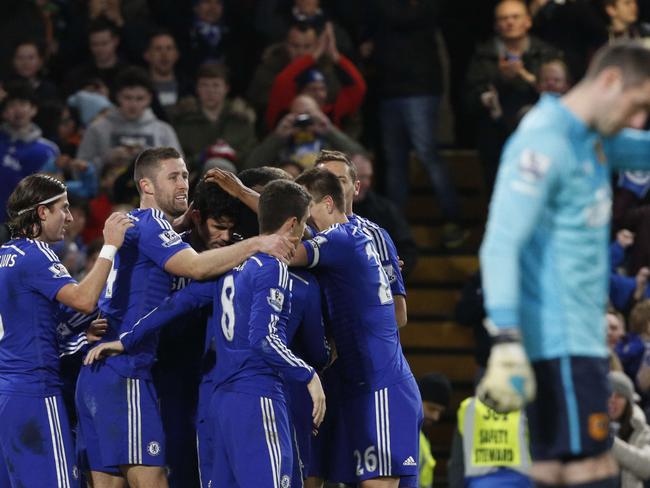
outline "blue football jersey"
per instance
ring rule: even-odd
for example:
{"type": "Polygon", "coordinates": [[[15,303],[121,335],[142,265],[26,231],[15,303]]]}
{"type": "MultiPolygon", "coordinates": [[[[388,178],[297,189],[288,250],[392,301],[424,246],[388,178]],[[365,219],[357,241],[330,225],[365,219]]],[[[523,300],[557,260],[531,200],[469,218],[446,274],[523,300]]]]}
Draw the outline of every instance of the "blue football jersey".
{"type": "Polygon", "coordinates": [[[322,313],[321,289],[316,277],[311,273],[302,269],[292,269],[290,273],[289,286],[291,294],[291,304],[286,333],[287,341],[291,346],[292,351],[296,353],[309,364],[319,370],[323,368],[329,361],[330,353],[329,345],[325,339],[325,330],[322,313]]]}
{"type": "Polygon", "coordinates": [[[193,309],[200,308],[213,301],[213,311],[207,334],[213,336],[216,349],[217,363],[212,372],[212,381],[216,387],[222,386],[233,391],[283,398],[283,378],[293,381],[308,383],[315,371],[287,348],[286,329],[290,306],[289,274],[286,266],[273,257],[259,253],[215,281],[193,282],[183,289],[164,300],[160,306],[145,315],[120,337],[128,356],[139,350],[163,325],[193,309]]]}
{"type": "Polygon", "coordinates": [[[604,138],[569,111],[560,99],[547,94],[525,117],[504,148],[480,256],[487,314],[495,325],[503,328],[520,326],[528,355],[534,360],[550,359],[570,355],[577,356],[606,357],[605,318],[609,269],[607,248],[611,207],[611,169],[647,169],[650,165],[650,133],[626,128],[614,137],[604,138]]]}
{"type": "MultiPolygon", "coordinates": [[[[162,302],[172,291],[173,277],[163,269],[167,260],[177,253],[189,247],[173,229],[160,210],[154,209],[136,209],[128,214],[135,224],[127,231],[124,242],[117,254],[99,305],[101,312],[108,320],[110,326],[104,340],[114,340],[122,333],[128,331],[137,320],[162,302]]],[[[129,355],[122,355],[109,358],[105,361],[121,375],[134,378],[150,379],[150,369],[155,358],[158,342],[158,334],[153,334],[129,355]]]]}
{"type": "Polygon", "coordinates": [[[328,319],[336,346],[344,384],[354,392],[374,390],[389,386],[413,375],[403,355],[399,339],[390,284],[374,244],[364,231],[351,222],[334,225],[303,244],[307,252],[309,267],[320,268],[318,276],[326,299],[328,319]]]}
{"type": "Polygon", "coordinates": [[[283,399],[283,379],[305,383],[311,379],[315,371],[287,347],[287,326],[291,304],[291,296],[289,288],[289,274],[287,266],[275,258],[258,252],[242,264],[234,278],[224,280],[219,299],[221,306],[221,317],[214,315],[217,363],[214,372],[213,379],[215,386],[242,393],[248,393],[283,399]]]}
{"type": "Polygon", "coordinates": [[[383,266],[390,283],[392,294],[406,296],[406,291],[402,275],[399,264],[399,259],[396,247],[392,239],[386,230],[369,220],[356,214],[348,215],[348,220],[352,223],[363,229],[369,236],[375,245],[382,266],[383,266]]]}
{"type": "Polygon", "coordinates": [[[13,239],[0,247],[0,392],[19,393],[37,396],[58,394],[62,384],[59,373],[59,340],[57,329],[60,307],[55,298],[60,289],[67,284],[76,283],[48,245],[38,240],[24,239],[13,239]]]}

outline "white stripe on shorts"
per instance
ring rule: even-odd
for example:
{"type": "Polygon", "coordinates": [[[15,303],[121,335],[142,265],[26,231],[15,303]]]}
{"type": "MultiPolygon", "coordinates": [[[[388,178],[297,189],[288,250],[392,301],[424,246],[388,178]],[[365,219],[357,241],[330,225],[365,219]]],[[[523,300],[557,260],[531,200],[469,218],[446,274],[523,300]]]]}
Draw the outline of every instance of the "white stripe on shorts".
{"type": "Polygon", "coordinates": [[[55,467],[57,479],[57,488],[70,488],[67,466],[65,455],[59,416],[55,397],[46,397],[45,401],[52,442],[55,467]]]}
{"type": "Polygon", "coordinates": [[[270,459],[273,478],[273,488],[280,488],[280,467],[279,446],[276,446],[277,441],[277,437],[275,425],[275,419],[271,412],[272,404],[270,398],[260,397],[261,409],[266,441],[270,459]]]}
{"type": "Polygon", "coordinates": [[[378,476],[390,476],[392,472],[391,460],[390,437],[390,428],[388,404],[388,388],[375,391],[375,408],[376,422],[377,444],[378,466],[378,476]]]}
{"type": "Polygon", "coordinates": [[[127,393],[128,415],[128,456],[129,464],[137,465],[142,463],[141,421],[140,392],[140,381],[136,379],[127,378],[127,393]]]}

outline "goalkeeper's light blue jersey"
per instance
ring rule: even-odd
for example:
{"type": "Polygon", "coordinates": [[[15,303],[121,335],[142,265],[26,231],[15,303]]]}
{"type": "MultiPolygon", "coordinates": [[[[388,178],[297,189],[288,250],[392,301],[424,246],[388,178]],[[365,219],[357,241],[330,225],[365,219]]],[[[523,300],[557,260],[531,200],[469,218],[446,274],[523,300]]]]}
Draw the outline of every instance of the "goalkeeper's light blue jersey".
{"type": "Polygon", "coordinates": [[[531,361],[568,356],[605,357],[607,353],[605,341],[605,313],[607,301],[609,224],[611,209],[610,171],[614,170],[650,168],[650,134],[627,128],[613,137],[603,138],[569,111],[559,98],[547,95],[529,112],[504,148],[492,202],[485,236],[480,253],[483,284],[488,316],[500,328],[520,326],[525,346],[531,361]]]}

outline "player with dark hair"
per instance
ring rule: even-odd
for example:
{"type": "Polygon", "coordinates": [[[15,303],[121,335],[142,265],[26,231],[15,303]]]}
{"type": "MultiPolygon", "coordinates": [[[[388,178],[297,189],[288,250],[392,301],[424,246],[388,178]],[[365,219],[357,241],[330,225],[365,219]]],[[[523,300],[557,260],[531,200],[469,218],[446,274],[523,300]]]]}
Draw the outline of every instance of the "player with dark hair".
{"type": "Polygon", "coordinates": [[[650,105],[650,51],[642,45],[627,41],[603,47],[593,58],[584,79],[561,98],[546,95],[524,118],[504,149],[481,253],[481,270],[488,322],[494,339],[487,370],[477,390],[480,400],[499,412],[515,411],[534,398],[537,385],[538,397],[527,409],[534,480],[539,487],[568,486],[603,488],[618,486],[618,469],[609,452],[612,440],[608,427],[608,353],[605,337],[605,316],[609,270],[607,249],[611,208],[611,170],[626,169],[650,169],[650,136],[638,129],[644,127],[650,105]]]}
{"type": "Polygon", "coordinates": [[[123,241],[125,232],[132,225],[126,215],[117,213],[110,216],[104,227],[104,245],[94,266],[79,284],[74,280],[49,245],[63,239],[66,227],[72,223],[65,184],[41,173],[22,179],[9,198],[7,209],[12,238],[0,248],[0,418],[0,467],[6,467],[7,471],[0,470],[0,486],[43,486],[61,488],[77,487],[79,483],[71,432],[62,395],[62,383],[59,367],[59,338],[57,328],[61,304],[84,313],[90,313],[94,308],[110,271],[113,257],[123,241]]]}
{"type": "MultiPolygon", "coordinates": [[[[106,339],[116,339],[147,311],[159,304],[172,290],[172,275],[201,280],[216,276],[228,271],[259,251],[265,251],[286,260],[294,246],[287,237],[273,235],[261,236],[229,246],[197,253],[174,231],[170,222],[188,210],[188,171],[182,158],[174,148],[160,147],[146,150],[140,154],[135,163],[134,177],[140,196],[141,206],[129,214],[135,225],[125,238],[125,244],[118,254],[100,302],[101,313],[108,319],[109,329],[106,339]]],[[[125,477],[130,484],[165,487],[167,482],[163,468],[165,464],[164,440],[155,391],[151,379],[150,369],[155,358],[158,337],[154,333],[130,356],[110,358],[97,368],[82,368],[77,387],[77,408],[79,413],[81,445],[85,450],[95,488],[119,486],[125,477]]]]}
{"type": "Polygon", "coordinates": [[[297,249],[292,265],[319,269],[319,277],[328,309],[328,317],[337,351],[341,380],[340,414],[346,427],[345,436],[329,448],[329,452],[343,452],[343,466],[338,469],[340,478],[331,481],[357,483],[363,488],[380,487],[417,486],[419,431],[422,420],[422,407],[418,388],[401,348],[390,284],[374,245],[366,233],[347,219],[343,190],[338,178],[327,170],[315,168],[298,177],[296,182],[306,188],[314,200],[309,221],[320,232],[297,249]]]}
{"type": "MultiPolygon", "coordinates": [[[[285,402],[284,380],[294,381],[306,385],[313,401],[312,417],[315,428],[321,423],[325,412],[325,398],[316,372],[287,347],[286,329],[291,301],[288,270],[285,264],[265,253],[257,253],[236,269],[214,282],[194,283],[164,301],[162,305],[146,315],[114,342],[102,344],[90,352],[86,359],[87,364],[109,354],[126,351],[131,355],[159,328],[189,310],[213,303],[212,329],[215,334],[218,360],[213,375],[215,390],[210,407],[213,438],[213,457],[212,486],[289,486],[292,474],[293,455],[292,438],[285,402]]],[[[289,181],[275,181],[266,187],[259,199],[260,234],[265,235],[272,233],[296,237],[302,235],[312,199],[301,187],[289,181]]]]}

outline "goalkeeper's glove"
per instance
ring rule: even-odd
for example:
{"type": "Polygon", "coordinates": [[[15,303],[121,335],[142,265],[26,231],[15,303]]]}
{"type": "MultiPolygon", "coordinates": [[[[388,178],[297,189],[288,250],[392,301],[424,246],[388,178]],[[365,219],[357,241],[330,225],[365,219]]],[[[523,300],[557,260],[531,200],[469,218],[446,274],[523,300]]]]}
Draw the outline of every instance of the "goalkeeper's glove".
{"type": "Polygon", "coordinates": [[[477,388],[477,397],[487,406],[500,413],[505,413],[522,409],[526,403],[531,401],[535,398],[536,386],[535,377],[520,340],[519,332],[515,329],[504,329],[493,334],[493,344],[486,371],[477,388]]]}

